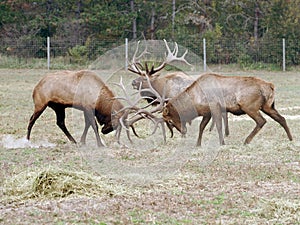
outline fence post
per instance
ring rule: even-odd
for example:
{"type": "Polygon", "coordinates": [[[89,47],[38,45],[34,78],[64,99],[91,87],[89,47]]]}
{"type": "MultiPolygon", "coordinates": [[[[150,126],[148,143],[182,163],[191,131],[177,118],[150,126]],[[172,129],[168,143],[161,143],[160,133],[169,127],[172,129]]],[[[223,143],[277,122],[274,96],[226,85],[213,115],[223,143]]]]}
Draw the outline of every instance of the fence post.
{"type": "Polygon", "coordinates": [[[50,68],[50,37],[47,37],[47,67],[49,71],[50,68]]]}
{"type": "Polygon", "coordinates": [[[282,52],[283,56],[282,54],[283,60],[283,71],[287,70],[286,69],[286,59],[285,44],[285,38],[283,38],[282,41],[282,52]]]}
{"type": "Polygon", "coordinates": [[[128,38],[125,38],[125,71],[129,70],[128,69],[128,38]]]}
{"type": "Polygon", "coordinates": [[[206,41],[204,37],[203,39],[203,64],[204,72],[206,72],[206,41]]]}

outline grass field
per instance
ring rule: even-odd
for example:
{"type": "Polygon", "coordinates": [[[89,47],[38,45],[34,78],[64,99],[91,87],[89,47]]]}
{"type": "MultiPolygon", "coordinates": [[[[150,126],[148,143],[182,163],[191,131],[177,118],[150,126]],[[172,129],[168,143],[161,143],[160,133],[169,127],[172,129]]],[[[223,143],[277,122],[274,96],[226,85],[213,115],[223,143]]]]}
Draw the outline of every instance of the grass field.
{"type": "MultiPolygon", "coordinates": [[[[49,71],[43,70],[9,70],[1,69],[0,75],[0,224],[300,224],[300,74],[296,72],[269,72],[265,71],[235,72],[228,71],[223,74],[247,75],[260,77],[275,84],[276,90],[276,108],[286,118],[294,139],[291,143],[281,125],[266,117],[268,122],[248,146],[244,146],[243,142],[255,125],[247,116],[235,117],[230,115],[229,120],[230,136],[225,138],[226,146],[218,146],[216,130],[211,131],[205,130],[202,147],[195,147],[197,137],[199,120],[194,121],[188,129],[187,138],[182,138],[178,132],[164,144],[160,131],[150,137],[152,126],[148,123],[140,123],[137,129],[142,138],[134,137],[132,146],[122,134],[122,146],[115,143],[113,133],[102,137],[108,147],[97,149],[94,133],[90,130],[86,146],[77,146],[68,142],[67,138],[56,125],[54,112],[48,108],[33,126],[31,143],[25,140],[28,122],[33,110],[32,91],[37,81],[49,71]]],[[[79,140],[84,125],[82,112],[68,109],[66,123],[74,137],[79,140]]]]}

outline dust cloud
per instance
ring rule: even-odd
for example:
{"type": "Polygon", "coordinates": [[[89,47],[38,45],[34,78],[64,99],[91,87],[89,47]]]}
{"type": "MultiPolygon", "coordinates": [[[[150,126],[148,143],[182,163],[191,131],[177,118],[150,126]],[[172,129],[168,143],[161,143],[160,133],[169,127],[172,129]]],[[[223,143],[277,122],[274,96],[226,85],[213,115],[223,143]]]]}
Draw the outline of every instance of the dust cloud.
{"type": "Polygon", "coordinates": [[[2,146],[7,149],[24,148],[32,148],[49,147],[53,147],[56,145],[45,140],[41,140],[33,143],[33,142],[27,140],[26,137],[19,138],[15,137],[12,135],[3,135],[0,140],[0,146],[2,146]]]}

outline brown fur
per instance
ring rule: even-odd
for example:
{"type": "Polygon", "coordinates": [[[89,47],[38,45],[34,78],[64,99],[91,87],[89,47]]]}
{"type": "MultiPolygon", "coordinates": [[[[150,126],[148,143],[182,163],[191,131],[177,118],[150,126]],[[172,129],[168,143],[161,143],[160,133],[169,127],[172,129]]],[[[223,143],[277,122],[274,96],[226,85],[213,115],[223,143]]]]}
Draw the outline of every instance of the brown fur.
{"type": "Polygon", "coordinates": [[[85,128],[81,138],[81,142],[85,143],[87,133],[89,126],[92,126],[96,136],[98,146],[104,146],[99,136],[97,123],[94,120],[95,116],[100,125],[104,125],[102,129],[102,133],[106,134],[114,130],[119,124],[118,118],[119,119],[121,115],[115,115],[112,119],[112,113],[118,111],[124,107],[119,101],[114,99],[114,94],[96,74],[90,71],[83,70],[78,72],[70,71],[66,71],[49,74],[44,77],[40,81],[35,87],[33,91],[33,99],[35,107],[34,112],[31,117],[28,126],[27,139],[30,139],[31,130],[35,122],[47,107],[48,106],[55,111],[57,119],[57,124],[67,136],[70,141],[76,143],[75,139],[70,134],[65,125],[65,108],[72,107],[83,111],[85,120],[85,128]]]}
{"type": "Polygon", "coordinates": [[[292,140],[292,136],[287,125],[286,121],[276,110],[274,106],[275,97],[274,92],[274,85],[261,79],[253,77],[224,76],[212,73],[202,75],[183,92],[169,101],[167,105],[165,106],[163,114],[164,119],[169,122],[178,129],[182,133],[186,132],[185,123],[199,116],[203,116],[203,119],[200,124],[198,142],[197,140],[197,145],[201,145],[202,133],[212,115],[215,119],[219,135],[220,144],[224,144],[222,133],[222,126],[221,115],[223,111],[231,112],[236,115],[247,114],[256,122],[256,126],[254,129],[246,139],[245,144],[250,143],[253,138],[266,122],[259,111],[262,111],[268,115],[282,126],[285,130],[290,140],[292,140]]]}
{"type": "MultiPolygon", "coordinates": [[[[162,96],[164,92],[166,99],[171,99],[177,95],[182,92],[194,82],[197,79],[182,72],[176,72],[174,73],[168,74],[164,76],[157,75],[153,75],[149,76],[150,82],[153,88],[162,96]]],[[[139,77],[132,81],[132,86],[136,89],[138,89],[141,83],[141,89],[149,88],[149,85],[145,75],[140,75],[139,77]]],[[[222,114],[225,125],[225,135],[228,136],[229,134],[228,120],[227,113],[222,114]]],[[[144,96],[148,96],[154,99],[147,99],[150,104],[155,98],[152,93],[142,91],[141,94],[144,96]]],[[[172,126],[167,122],[169,128],[173,136],[172,126]]],[[[214,119],[210,129],[212,130],[214,123],[214,119]]]]}
{"type": "MultiPolygon", "coordinates": [[[[150,77],[149,76],[152,87],[161,95],[165,92],[165,97],[167,98],[171,98],[175,96],[179,93],[181,92],[191,84],[196,79],[192,77],[185,74],[181,72],[176,72],[178,73],[173,73],[162,76],[155,75],[150,77]]],[[[149,86],[146,77],[144,76],[140,76],[134,80],[132,82],[133,87],[138,90],[140,83],[142,84],[141,88],[144,89],[149,88],[149,86]]]]}

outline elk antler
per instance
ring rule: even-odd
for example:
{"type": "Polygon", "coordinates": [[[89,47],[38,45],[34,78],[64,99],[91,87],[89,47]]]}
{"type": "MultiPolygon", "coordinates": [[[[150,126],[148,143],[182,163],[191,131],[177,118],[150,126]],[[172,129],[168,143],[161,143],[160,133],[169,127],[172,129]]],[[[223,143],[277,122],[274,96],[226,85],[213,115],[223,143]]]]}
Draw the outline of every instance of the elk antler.
{"type": "Polygon", "coordinates": [[[138,51],[139,42],[138,42],[136,51],[135,52],[132,61],[128,70],[132,72],[143,76],[146,75],[150,76],[158,72],[163,69],[166,65],[174,61],[179,61],[183,62],[188,65],[191,66],[191,65],[185,58],[188,52],[188,50],[186,50],[184,54],[180,57],[176,56],[178,55],[178,45],[175,41],[175,46],[173,51],[171,51],[166,40],[164,38],[164,42],[166,46],[167,52],[166,54],[165,52],[165,58],[163,62],[156,68],[155,69],[153,64],[150,70],[149,69],[147,62],[145,62],[145,70],[143,67],[140,61],[138,61],[142,56],[143,55],[149,53],[148,51],[147,53],[147,44],[145,49],[143,52],[140,56],[136,57],[136,55],[138,51]]]}
{"type": "Polygon", "coordinates": [[[173,52],[171,52],[171,51],[166,40],[164,38],[164,42],[166,46],[167,50],[167,55],[165,52],[165,58],[164,62],[158,67],[156,68],[155,69],[153,65],[150,72],[151,74],[152,75],[161,70],[168,64],[172,62],[173,61],[181,61],[185,63],[190,66],[191,66],[191,64],[187,62],[185,58],[184,58],[188,52],[188,50],[186,50],[184,54],[180,57],[177,57],[178,51],[178,45],[175,41],[175,46],[173,52]]]}
{"type": "Polygon", "coordinates": [[[122,128],[126,129],[127,138],[132,142],[130,135],[129,128],[131,127],[135,135],[138,136],[135,131],[133,124],[142,119],[147,119],[151,120],[154,124],[154,128],[152,134],[154,134],[159,126],[161,125],[164,141],[166,143],[166,137],[164,123],[164,118],[159,118],[154,114],[162,111],[164,105],[165,99],[165,93],[162,97],[152,86],[148,77],[149,88],[143,89],[152,93],[156,98],[150,103],[145,106],[141,107],[137,106],[140,101],[144,99],[150,98],[146,96],[141,96],[140,91],[141,93],[141,86],[135,94],[137,96],[133,101],[130,97],[126,90],[125,85],[124,87],[122,76],[119,83],[113,83],[122,89],[124,96],[120,97],[114,97],[117,99],[125,101],[127,105],[119,111],[115,113],[117,114],[123,111],[123,115],[120,117],[119,121],[121,125],[117,128],[116,135],[118,142],[120,142],[120,137],[122,128]],[[148,107],[155,101],[160,103],[154,108],[148,111],[148,107]]]}
{"type": "Polygon", "coordinates": [[[146,54],[151,54],[147,51],[148,49],[147,43],[146,46],[143,52],[138,56],[137,55],[139,48],[140,41],[138,41],[137,44],[137,46],[131,62],[131,63],[129,62],[130,67],[128,67],[128,70],[134,73],[136,73],[140,75],[142,75],[143,71],[141,70],[143,69],[141,64],[139,60],[146,54]]]}

